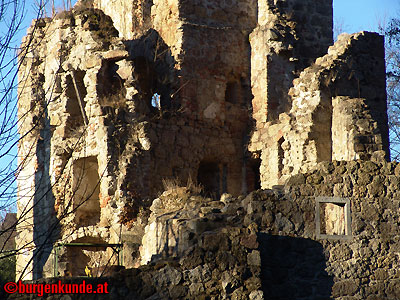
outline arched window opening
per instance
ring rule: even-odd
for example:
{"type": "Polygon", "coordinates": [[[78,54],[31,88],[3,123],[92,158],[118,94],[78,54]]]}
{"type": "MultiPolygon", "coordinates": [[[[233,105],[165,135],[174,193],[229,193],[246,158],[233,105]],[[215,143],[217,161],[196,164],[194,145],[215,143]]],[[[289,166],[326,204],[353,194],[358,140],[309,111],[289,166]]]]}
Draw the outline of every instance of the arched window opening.
{"type": "Polygon", "coordinates": [[[161,97],[158,93],[154,93],[151,100],[151,106],[159,110],[161,109],[161,97]]]}

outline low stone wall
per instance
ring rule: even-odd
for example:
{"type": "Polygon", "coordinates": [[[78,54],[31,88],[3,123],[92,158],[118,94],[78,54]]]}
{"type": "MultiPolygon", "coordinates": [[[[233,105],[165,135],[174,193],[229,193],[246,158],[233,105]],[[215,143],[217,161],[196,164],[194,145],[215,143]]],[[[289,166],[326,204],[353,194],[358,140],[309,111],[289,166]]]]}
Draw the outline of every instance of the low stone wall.
{"type": "MultiPolygon", "coordinates": [[[[314,171],[292,177],[287,181],[286,185],[253,192],[246,197],[233,198],[225,193],[218,202],[203,198],[188,190],[166,194],[154,201],[148,226],[159,226],[162,230],[154,232],[153,240],[161,246],[148,256],[149,264],[136,269],[123,270],[108,278],[85,278],[86,282],[96,283],[100,280],[108,282],[110,294],[97,296],[92,299],[334,299],[400,299],[400,293],[400,247],[400,206],[399,183],[400,165],[396,163],[353,162],[321,162],[314,171]],[[175,196],[180,194],[182,202],[175,196]]],[[[89,295],[52,295],[41,299],[88,299],[89,295]]],[[[34,297],[14,295],[8,299],[39,299],[34,297]]],[[[65,282],[82,282],[82,278],[63,278],[65,282]]],[[[149,245],[143,242],[141,254],[149,250],[149,245]]],[[[151,230],[147,229],[146,234],[151,236],[151,230]]],[[[58,279],[46,279],[50,282],[58,279]]]]}
{"type": "MultiPolygon", "coordinates": [[[[320,291],[328,291],[333,299],[396,299],[400,298],[399,261],[399,210],[400,204],[398,191],[400,167],[395,163],[347,162],[320,163],[316,171],[304,175],[300,174],[289,179],[281,195],[270,197],[271,201],[265,201],[265,195],[248,202],[244,225],[261,224],[259,237],[262,262],[262,279],[264,292],[270,291],[271,299],[319,299],[316,295],[320,291]],[[342,198],[349,198],[351,218],[351,232],[346,236],[333,236],[317,239],[316,226],[316,200],[317,196],[332,197],[332,202],[342,198]]],[[[258,194],[271,194],[270,190],[255,193],[258,194]]]]}

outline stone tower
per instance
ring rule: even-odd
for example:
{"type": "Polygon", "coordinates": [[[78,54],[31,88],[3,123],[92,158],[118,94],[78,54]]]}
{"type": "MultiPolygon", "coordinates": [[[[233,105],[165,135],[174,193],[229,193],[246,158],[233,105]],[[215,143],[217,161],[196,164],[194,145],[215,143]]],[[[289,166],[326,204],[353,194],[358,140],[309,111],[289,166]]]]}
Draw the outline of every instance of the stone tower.
{"type": "Polygon", "coordinates": [[[140,262],[139,251],[146,222],[146,209],[163,189],[163,180],[175,179],[185,184],[189,178],[203,185],[206,196],[217,198],[226,192],[235,196],[257,189],[281,184],[292,175],[309,170],[320,161],[366,159],[383,160],[389,158],[383,38],[377,34],[365,32],[350,36],[342,35],[332,47],[332,0],[271,0],[195,1],[173,0],[107,1],[80,1],[71,11],[63,12],[51,19],[35,20],[23,42],[27,54],[19,74],[19,131],[22,137],[19,147],[21,167],[18,183],[18,214],[24,221],[19,224],[18,245],[27,250],[17,258],[17,270],[25,279],[56,275],[63,271],[79,276],[91,259],[85,254],[92,249],[64,248],[54,255],[56,243],[123,244],[125,267],[135,266],[140,262]],[[71,261],[79,262],[80,268],[71,269],[71,261]]]}

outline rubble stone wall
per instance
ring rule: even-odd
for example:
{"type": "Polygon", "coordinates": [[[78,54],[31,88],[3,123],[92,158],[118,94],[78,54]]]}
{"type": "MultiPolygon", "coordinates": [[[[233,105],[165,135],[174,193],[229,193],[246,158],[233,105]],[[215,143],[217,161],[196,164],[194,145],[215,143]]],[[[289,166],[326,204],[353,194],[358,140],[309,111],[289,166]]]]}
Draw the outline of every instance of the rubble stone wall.
{"type": "MultiPolygon", "coordinates": [[[[154,201],[146,238],[154,237],[150,244],[143,242],[143,248],[159,245],[153,255],[145,256],[150,263],[137,269],[123,270],[113,276],[100,279],[84,279],[90,282],[108,281],[110,295],[96,295],[101,299],[117,299],[121,297],[131,297],[137,299],[194,299],[198,298],[221,299],[322,299],[398,299],[399,295],[399,236],[399,180],[400,166],[396,163],[379,163],[358,161],[324,162],[308,173],[295,175],[284,186],[270,190],[258,190],[245,197],[236,198],[226,194],[218,201],[203,198],[183,187],[169,190],[154,201]],[[332,200],[331,206],[337,206],[334,210],[327,209],[320,217],[320,225],[333,221],[348,208],[351,216],[345,220],[350,230],[344,233],[327,232],[329,227],[317,226],[318,197],[332,200]],[[348,199],[349,208],[334,204],[341,199],[348,199]],[[320,235],[317,228],[328,236],[320,235]],[[150,230],[157,227],[158,231],[150,230]]],[[[63,278],[65,282],[79,282],[83,280],[63,278]]],[[[74,299],[88,296],[70,295],[74,299]]],[[[9,299],[23,299],[17,295],[9,299]]]]}
{"type": "MultiPolygon", "coordinates": [[[[381,162],[388,158],[388,147],[383,40],[379,35],[365,32],[349,36],[343,35],[331,48],[332,38],[332,1],[244,1],[185,1],[181,0],[127,1],[117,0],[110,2],[96,0],[79,2],[72,10],[60,13],[55,18],[35,20],[23,42],[28,57],[22,62],[19,74],[19,132],[22,137],[19,147],[21,169],[18,180],[19,216],[26,216],[18,227],[17,247],[24,249],[18,257],[17,274],[27,280],[56,275],[84,275],[84,265],[93,269],[100,252],[105,252],[102,260],[113,259],[111,251],[81,249],[56,251],[58,243],[124,244],[125,267],[135,267],[147,262],[158,248],[146,249],[153,239],[155,217],[150,208],[171,180],[180,185],[193,181],[203,187],[202,196],[217,201],[222,194],[229,193],[239,206],[238,197],[258,189],[282,184],[294,175],[308,172],[324,161],[361,159],[381,162]],[[77,261],[80,267],[73,269],[77,261]]],[[[320,217],[328,220],[321,228],[327,232],[343,232],[345,217],[341,204],[334,203],[321,209],[320,217]]],[[[258,272],[241,265],[245,279],[257,276],[258,272]]],[[[247,296],[251,293],[259,294],[257,286],[242,291],[247,296]]],[[[246,260],[239,248],[237,260],[244,265],[246,260]]],[[[257,212],[246,206],[247,219],[257,212]]],[[[299,227],[309,224],[297,214],[299,227]]],[[[300,231],[296,238],[315,238],[300,231]]],[[[223,285],[224,293],[234,292],[234,288],[223,285]]],[[[283,213],[271,209],[271,214],[277,218],[283,213]]],[[[255,252],[249,259],[259,261],[255,252]]],[[[216,295],[223,290],[216,284],[216,295]]],[[[227,244],[237,243],[234,236],[227,244]]],[[[322,248],[313,242],[309,247],[322,248]]],[[[226,276],[216,272],[215,278],[226,276]]],[[[235,212],[240,221],[242,212],[235,212]]],[[[218,223],[218,215],[211,218],[218,223]]],[[[202,226],[195,222],[188,226],[202,226]]],[[[210,254],[209,262],[216,258],[210,254]]],[[[167,244],[176,242],[171,238],[167,244]]]]}
{"type": "Polygon", "coordinates": [[[262,128],[266,121],[274,121],[278,119],[280,113],[287,112],[290,108],[290,101],[288,97],[288,91],[293,85],[292,80],[305,68],[311,65],[316,58],[325,54],[329,46],[333,43],[332,28],[332,1],[273,1],[258,1],[258,23],[254,30],[249,37],[252,49],[251,62],[252,67],[251,74],[253,93],[253,116],[257,123],[257,128],[262,128]]]}
{"type": "Polygon", "coordinates": [[[359,159],[388,159],[388,133],[386,109],[386,95],[384,77],[385,72],[383,46],[383,38],[376,34],[364,32],[358,34],[340,36],[337,42],[329,48],[327,55],[317,59],[314,64],[301,72],[299,77],[293,80],[293,85],[288,94],[290,98],[290,109],[285,113],[281,113],[278,120],[272,121],[265,119],[264,125],[254,131],[249,151],[260,152],[262,161],[261,170],[263,187],[269,187],[275,184],[282,184],[289,175],[307,171],[321,161],[359,159]],[[365,65],[374,66],[375,72],[371,72],[365,65]],[[361,51],[369,47],[371,51],[361,51]]]}
{"type": "Polygon", "coordinates": [[[119,32],[119,36],[128,39],[134,38],[138,31],[143,32],[151,28],[151,11],[152,1],[146,0],[133,1],[119,0],[108,1],[102,0],[93,0],[93,7],[97,8],[103,11],[113,19],[114,26],[119,32]]]}
{"type": "MultiPolygon", "coordinates": [[[[120,39],[110,19],[100,10],[79,6],[71,12],[65,12],[56,18],[36,21],[40,26],[33,39],[37,47],[24,62],[20,74],[20,80],[34,68],[20,93],[20,134],[25,135],[20,144],[20,157],[35,157],[26,161],[20,178],[32,175],[36,181],[20,181],[20,208],[21,214],[33,204],[41,212],[36,215],[50,216],[51,224],[40,223],[34,228],[48,242],[48,235],[43,235],[51,226],[51,240],[33,278],[53,275],[53,247],[56,241],[73,242],[90,242],[94,238],[101,243],[127,242],[132,248],[125,260],[128,264],[135,265],[146,219],[137,216],[163,188],[163,180],[175,178],[184,183],[190,178],[203,184],[207,195],[217,197],[226,191],[238,196],[247,186],[243,176],[244,154],[243,140],[248,131],[248,107],[241,101],[249,91],[249,80],[232,76],[235,80],[230,93],[231,103],[225,103],[227,79],[220,77],[220,81],[201,80],[203,93],[195,90],[207,103],[200,105],[203,116],[199,113],[188,114],[181,93],[179,67],[173,56],[173,51],[156,31],[150,30],[140,38],[127,41],[120,39]],[[158,105],[152,103],[156,94],[160,97],[158,105]],[[28,187],[24,186],[29,182],[33,185],[28,187]]],[[[240,75],[246,68],[245,60],[236,60],[243,48],[237,48],[228,61],[240,75]]],[[[19,247],[32,242],[34,233],[28,225],[19,235],[19,247]]],[[[30,257],[20,256],[18,272],[23,272],[30,257]]],[[[196,38],[205,38],[206,32],[201,29],[192,32],[196,38]]],[[[219,69],[210,69],[208,76],[221,74],[219,69]]],[[[197,57],[187,54],[194,64],[197,57]]],[[[217,41],[215,52],[222,51],[217,41]]],[[[222,72],[227,73],[231,67],[223,67],[222,72]]],[[[27,45],[30,40],[29,34],[25,40],[27,45]]]]}

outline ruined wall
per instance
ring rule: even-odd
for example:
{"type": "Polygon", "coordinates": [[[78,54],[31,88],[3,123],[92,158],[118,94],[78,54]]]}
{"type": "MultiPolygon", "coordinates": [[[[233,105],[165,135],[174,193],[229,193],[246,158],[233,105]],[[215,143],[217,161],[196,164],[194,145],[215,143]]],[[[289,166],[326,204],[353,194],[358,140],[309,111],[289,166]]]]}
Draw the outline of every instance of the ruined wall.
{"type": "Polygon", "coordinates": [[[46,144],[49,140],[49,118],[48,113],[45,109],[45,84],[44,68],[40,56],[40,45],[39,41],[45,39],[46,33],[45,29],[48,19],[34,21],[27,34],[34,32],[38,39],[31,42],[28,36],[23,40],[23,44],[31,44],[33,50],[25,52],[26,58],[19,74],[19,78],[22,83],[18,88],[19,97],[25,101],[19,101],[18,108],[18,131],[23,134],[18,145],[18,161],[21,168],[18,174],[18,192],[17,215],[18,222],[17,227],[16,249],[23,249],[22,254],[17,256],[16,265],[17,273],[24,270],[29,274],[26,279],[36,279],[41,277],[41,270],[46,260],[45,256],[52,250],[44,244],[46,239],[52,239],[56,230],[55,220],[52,216],[54,201],[52,195],[47,193],[50,187],[49,168],[45,161],[49,159],[50,151],[46,144]],[[37,247],[42,247],[45,253],[42,258],[36,251],[37,247]],[[48,220],[47,224],[43,224],[43,220],[48,220]]]}
{"type": "MultiPolygon", "coordinates": [[[[113,276],[102,279],[85,279],[90,282],[108,281],[110,295],[96,295],[101,299],[112,299],[126,297],[137,299],[188,299],[204,298],[217,299],[319,299],[399,299],[399,293],[399,211],[399,183],[400,165],[396,163],[379,163],[358,161],[348,162],[323,162],[309,173],[292,176],[284,187],[252,192],[249,196],[236,198],[226,194],[218,201],[202,198],[196,192],[185,187],[170,189],[155,201],[152,207],[152,218],[145,232],[154,237],[152,243],[142,245],[149,250],[154,250],[154,244],[159,246],[151,256],[143,256],[153,262],[137,269],[123,270],[113,276]],[[158,235],[150,229],[158,227],[158,235]],[[321,197],[329,202],[321,202],[321,197]],[[349,217],[341,217],[348,212],[349,217]]],[[[83,299],[88,295],[71,295],[72,299],[83,299]]],[[[82,282],[82,280],[63,278],[65,282],[82,282]]],[[[21,299],[17,294],[9,299],[21,299]]],[[[56,300],[63,295],[52,295],[56,300]]]]}
{"type": "Polygon", "coordinates": [[[293,86],[293,80],[298,77],[301,71],[312,64],[316,58],[325,54],[328,48],[333,43],[332,24],[333,17],[332,1],[311,1],[302,2],[296,1],[258,1],[258,21],[257,26],[249,36],[251,47],[251,84],[254,97],[252,101],[252,109],[255,126],[249,148],[253,155],[261,159],[260,174],[262,187],[270,187],[276,184],[282,184],[285,180],[281,180],[283,169],[282,157],[286,151],[282,148],[283,139],[283,129],[288,120],[283,114],[288,113],[292,107],[292,100],[288,92],[293,86]]]}
{"type": "MultiPolygon", "coordinates": [[[[110,115],[106,118],[103,110],[108,110],[104,100],[110,97],[110,88],[116,95],[114,102],[119,101],[121,92],[120,78],[113,69],[115,62],[128,55],[122,43],[116,42],[111,49],[110,42],[119,35],[112,25],[112,21],[101,12],[79,7],[74,13],[68,12],[63,13],[54,20],[40,20],[42,36],[35,32],[33,43],[36,47],[20,69],[20,81],[30,85],[20,87],[19,113],[21,117],[19,131],[23,137],[19,148],[21,160],[32,157],[23,167],[19,183],[19,213],[30,212],[24,219],[29,223],[34,222],[34,227],[21,224],[17,246],[31,251],[26,250],[27,255],[18,256],[17,277],[24,273],[25,279],[32,275],[25,267],[34,266],[33,279],[53,275],[53,247],[56,241],[73,242],[88,242],[87,238],[96,237],[98,242],[110,243],[119,241],[119,229],[104,229],[111,224],[118,226],[122,207],[111,213],[105,213],[104,209],[110,196],[114,196],[116,189],[115,184],[117,175],[114,166],[109,163],[115,156],[115,146],[109,144],[114,130],[110,125],[110,115]],[[30,78],[36,73],[41,82],[24,81],[26,73],[30,78]],[[31,175],[35,180],[26,179],[24,173],[31,175]],[[29,256],[33,254],[37,255],[31,264],[29,256]],[[45,250],[41,249],[41,243],[46,245],[45,250]],[[32,127],[37,130],[30,133],[32,127]],[[41,221],[48,218],[48,223],[41,221]],[[36,96],[30,94],[41,92],[36,96]],[[98,231],[93,229],[99,225],[98,231]],[[33,63],[34,71],[30,68],[33,63]],[[29,182],[32,186],[26,187],[29,182]]],[[[31,36],[25,39],[27,46],[31,36]]]]}
{"type": "MultiPolygon", "coordinates": [[[[151,9],[151,18],[145,20],[151,25],[141,26],[139,32],[148,26],[154,29],[169,48],[178,71],[177,94],[173,95],[180,98],[180,104],[189,118],[223,125],[234,116],[246,115],[246,105],[250,104],[251,99],[249,78],[250,74],[250,46],[248,40],[248,35],[255,26],[257,7],[253,1],[233,1],[229,2],[213,1],[206,2],[202,1],[188,2],[158,0],[153,2],[151,9]]],[[[116,9],[107,6],[103,11],[111,16],[120,35],[128,39],[132,39],[133,35],[125,34],[123,30],[119,30],[121,17],[127,15],[125,4],[116,9]]],[[[147,4],[138,1],[137,6],[142,6],[141,10],[146,11],[147,4]]],[[[128,15],[134,20],[139,20],[135,12],[128,15]]],[[[245,128],[247,116],[242,123],[235,126],[245,128]]],[[[102,7],[101,1],[94,1],[95,7],[102,7]]],[[[137,34],[138,30],[134,29],[133,34],[137,34]]]]}
{"type": "MultiPolygon", "coordinates": [[[[63,12],[53,19],[37,20],[24,41],[29,54],[20,69],[19,112],[21,141],[19,147],[22,169],[19,175],[19,213],[28,217],[19,228],[18,244],[27,251],[18,257],[20,275],[28,265],[26,279],[53,276],[55,259],[59,255],[58,274],[84,275],[84,265],[94,269],[99,256],[115,261],[112,251],[66,248],[55,255],[56,243],[123,243],[125,267],[133,267],[147,262],[152,250],[141,250],[144,234],[151,235],[147,222],[154,223],[154,200],[165,190],[165,180],[175,180],[181,185],[191,181],[203,186],[202,196],[217,200],[224,192],[236,197],[259,188],[282,184],[292,175],[310,170],[322,161],[365,159],[382,160],[388,153],[383,39],[376,34],[364,33],[343,37],[326,53],[332,40],[332,1],[170,1],[94,1],[78,1],[72,11],[63,12]],[[81,267],[73,270],[76,260],[81,267]],[[32,248],[36,254],[31,264],[32,248]]],[[[332,212],[340,219],[338,208],[328,206],[321,214],[332,212]]],[[[329,228],[339,232],[343,226],[333,221],[329,228]]]]}
{"type": "MultiPolygon", "coordinates": [[[[266,223],[268,233],[281,235],[285,232],[291,236],[313,237],[315,233],[316,196],[333,197],[332,202],[339,198],[349,198],[350,204],[351,219],[346,220],[351,223],[351,231],[340,238],[335,234],[317,240],[324,249],[327,274],[334,276],[331,285],[331,298],[352,297],[359,299],[395,299],[399,298],[398,289],[399,283],[397,270],[394,266],[398,264],[398,210],[397,191],[399,168],[397,163],[378,163],[357,161],[349,162],[343,162],[321,163],[316,170],[306,174],[292,177],[285,186],[285,193],[288,197],[288,202],[266,204],[275,207],[272,216],[267,213],[261,220],[266,223]],[[301,218],[293,212],[301,210],[301,218]]],[[[269,255],[265,262],[277,260],[277,267],[281,259],[290,258],[290,253],[303,253],[295,247],[289,246],[288,256],[282,257],[280,252],[276,252],[270,248],[265,250],[269,255]]],[[[270,286],[279,293],[287,289],[279,289],[283,286],[270,286]]],[[[256,211],[262,211],[262,202],[255,206],[256,211]]],[[[291,283],[290,276],[297,276],[292,273],[287,278],[291,283]]],[[[301,291],[297,289],[292,295],[301,291]]],[[[251,217],[249,221],[257,220],[251,217]]],[[[278,239],[277,244],[282,245],[278,239]]],[[[344,214],[343,205],[341,209],[344,214]]]]}
{"type": "MultiPolygon", "coordinates": [[[[342,299],[346,297],[357,299],[397,299],[399,283],[397,266],[399,262],[398,252],[399,238],[398,220],[399,206],[397,191],[399,183],[398,178],[400,167],[397,163],[374,163],[370,161],[364,162],[359,160],[350,162],[323,162],[310,172],[291,177],[283,187],[267,190],[253,192],[245,198],[236,199],[228,195],[224,195],[219,202],[210,202],[198,201],[193,195],[190,201],[176,201],[177,191],[169,191],[156,200],[152,207],[152,215],[143,242],[143,259],[157,261],[165,255],[169,257],[184,257],[186,252],[197,244],[203,248],[204,238],[221,228],[221,224],[240,224],[248,230],[241,237],[241,245],[247,248],[248,260],[256,253],[259,257],[261,288],[264,294],[273,299],[342,299]],[[177,203],[183,208],[177,209],[177,203]]],[[[224,238],[219,236],[219,243],[223,245],[224,238]]],[[[235,253],[232,248],[228,253],[235,253]]]]}
{"type": "Polygon", "coordinates": [[[182,64],[182,73],[188,81],[186,85],[182,90],[182,101],[193,118],[222,125],[226,122],[228,126],[236,127],[242,136],[247,133],[243,132],[248,116],[246,111],[251,99],[249,78],[250,74],[250,46],[248,42],[248,35],[256,23],[256,8],[252,2],[243,0],[228,2],[214,1],[210,2],[198,1],[188,5],[183,5],[180,14],[183,21],[183,42],[182,46],[185,51],[185,55],[182,64]],[[234,123],[232,118],[239,118],[234,123]]]}
{"type": "Polygon", "coordinates": [[[146,0],[133,1],[117,0],[110,1],[100,0],[93,0],[93,6],[99,9],[112,18],[115,27],[119,32],[119,36],[127,39],[131,39],[151,28],[151,20],[150,22],[152,1],[146,0]]]}
{"type": "Polygon", "coordinates": [[[287,112],[290,108],[290,101],[288,97],[288,93],[293,81],[303,69],[311,65],[316,58],[325,54],[328,47],[333,43],[332,23],[333,17],[332,0],[320,1],[258,1],[258,18],[257,26],[249,37],[252,49],[251,58],[251,70],[252,91],[254,96],[253,103],[253,116],[257,124],[257,128],[262,128],[266,121],[276,121],[280,113],[287,112]]]}
{"type": "MultiPolygon", "coordinates": [[[[26,161],[21,176],[29,175],[38,178],[29,188],[25,187],[27,181],[19,181],[21,212],[33,205],[43,214],[52,216],[52,224],[38,224],[35,229],[43,240],[37,239],[33,249],[45,240],[49,247],[41,259],[36,278],[53,274],[53,247],[56,242],[72,243],[76,242],[125,243],[127,250],[126,264],[132,266],[138,263],[139,248],[146,220],[145,209],[163,188],[162,180],[174,178],[184,183],[190,178],[203,184],[205,196],[217,197],[226,191],[238,196],[243,190],[256,188],[256,178],[249,188],[243,173],[244,148],[242,142],[248,131],[247,105],[242,99],[249,99],[249,82],[245,73],[249,68],[245,46],[240,46],[226,53],[224,68],[206,71],[204,65],[193,68],[198,62],[194,47],[188,46],[206,38],[214,40],[213,53],[222,52],[229,42],[225,35],[220,35],[222,28],[214,29],[220,33],[209,37],[206,29],[194,24],[189,25],[193,39],[187,38],[187,60],[175,61],[176,45],[169,46],[170,39],[166,31],[146,30],[136,39],[124,40],[119,37],[110,17],[84,3],[78,3],[71,12],[63,12],[53,20],[39,20],[42,35],[35,35],[33,41],[37,47],[20,71],[20,82],[24,82],[24,73],[28,74],[29,89],[21,89],[19,113],[23,116],[19,131],[23,136],[35,125],[39,129],[21,139],[20,158],[30,155],[34,158],[26,161]],[[218,81],[208,79],[196,80],[196,84],[203,81],[203,86],[196,86],[195,95],[186,103],[181,93],[190,86],[189,69],[193,69],[197,75],[204,71],[205,77],[220,76],[218,81]],[[228,79],[220,74],[230,74],[231,66],[244,77],[232,83],[231,91],[225,92],[228,79]],[[45,234],[50,227],[54,229],[50,241],[45,234]],[[29,73],[31,64],[35,66],[34,72],[29,73]],[[31,120],[40,120],[38,124],[32,124],[31,120]],[[227,95],[230,103],[224,106],[227,95]],[[38,168],[34,162],[40,159],[38,168]],[[21,194],[27,189],[27,197],[21,194]]],[[[67,252],[61,255],[60,274],[67,272],[72,258],[67,252]]],[[[27,237],[20,233],[20,247],[36,239],[28,228],[27,237]]],[[[22,273],[30,257],[19,256],[21,260],[18,271],[22,273]]],[[[229,27],[226,32],[233,38],[234,34],[229,27]]],[[[83,260],[92,260],[79,253],[83,260]]]]}
{"type": "Polygon", "coordinates": [[[327,55],[317,59],[313,65],[301,72],[299,77],[293,80],[293,87],[289,90],[290,108],[286,113],[279,114],[279,120],[262,123],[265,125],[254,132],[252,138],[251,151],[260,151],[262,160],[261,171],[263,188],[277,184],[282,184],[289,175],[307,171],[321,161],[363,159],[388,159],[388,133],[386,109],[385,72],[383,42],[383,37],[375,34],[365,32],[350,36],[342,35],[334,46],[330,47],[327,55]]]}

